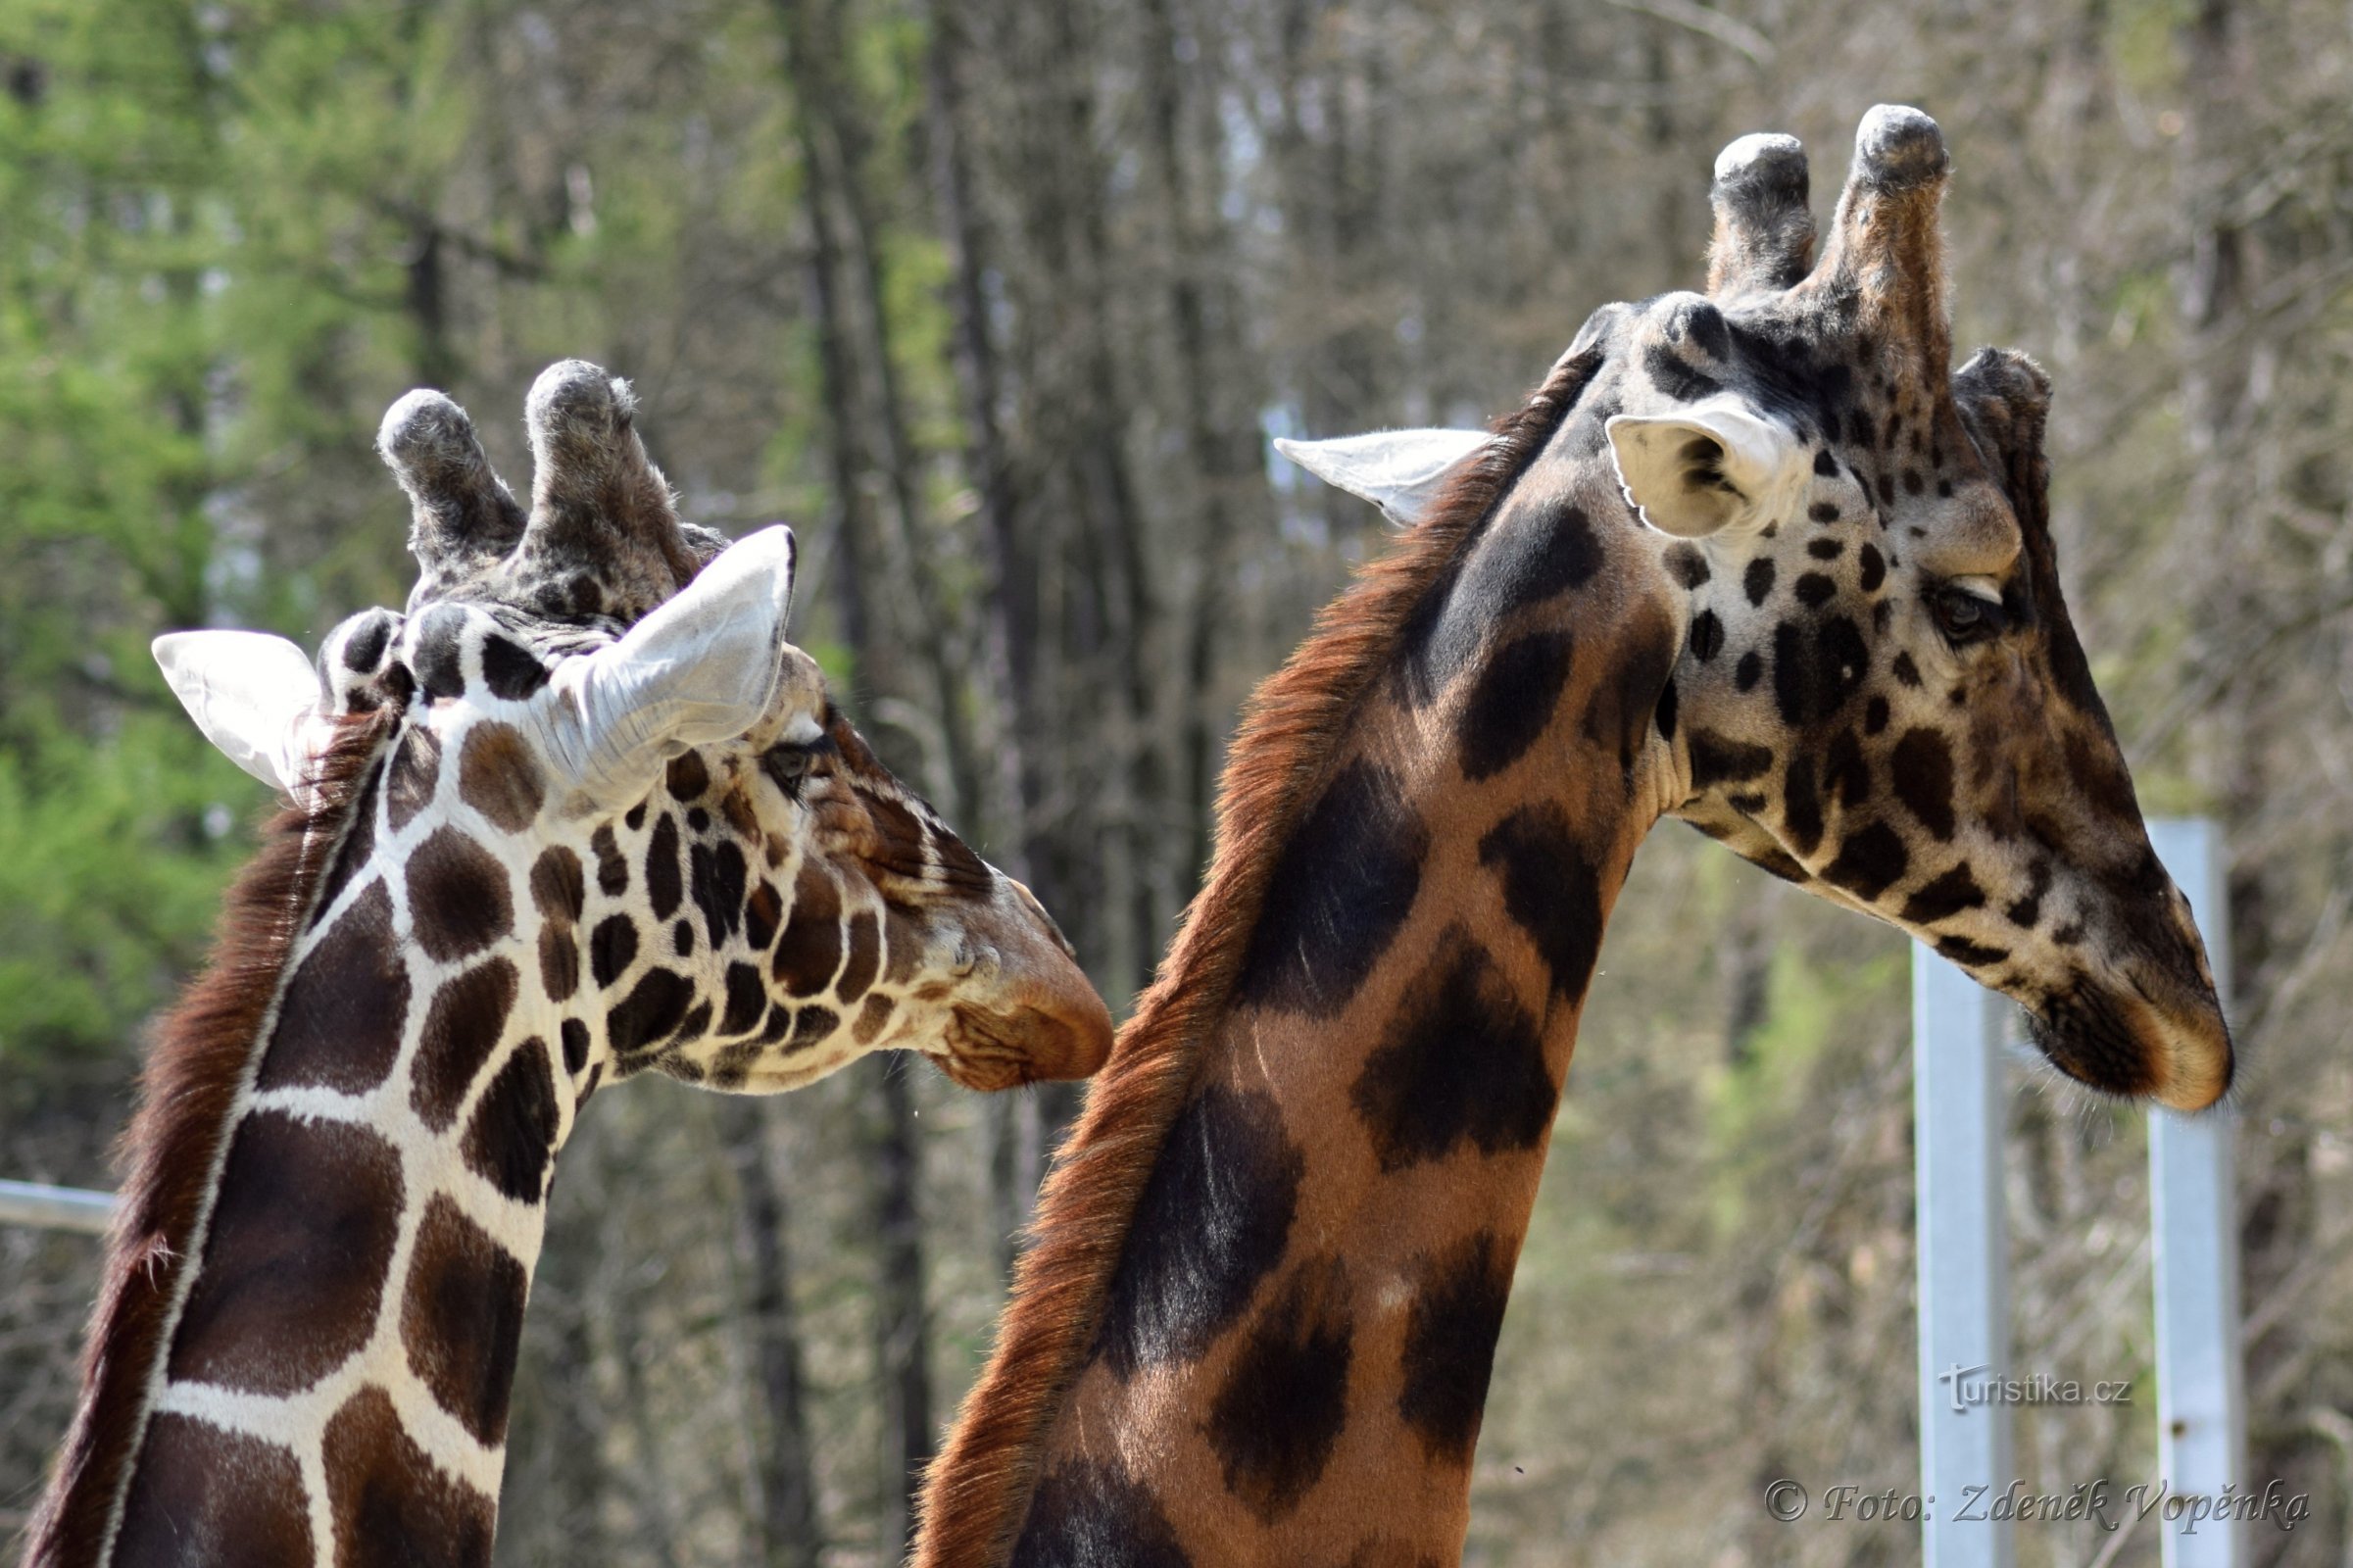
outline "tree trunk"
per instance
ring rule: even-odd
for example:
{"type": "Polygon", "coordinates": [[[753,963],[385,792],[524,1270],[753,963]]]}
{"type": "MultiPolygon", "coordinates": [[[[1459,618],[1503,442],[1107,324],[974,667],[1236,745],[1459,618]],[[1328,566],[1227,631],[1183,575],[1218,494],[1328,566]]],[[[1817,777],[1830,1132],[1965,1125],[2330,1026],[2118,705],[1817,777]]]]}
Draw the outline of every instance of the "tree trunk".
{"type": "Polygon", "coordinates": [[[767,1568],[817,1568],[821,1553],[801,1346],[795,1318],[784,1200],[770,1167],[766,1134],[767,1102],[755,1097],[721,1097],[715,1109],[723,1150],[737,1188],[736,1240],[744,1291],[742,1321],[756,1368],[767,1441],[758,1453],[760,1561],[767,1568]]]}
{"type": "Polygon", "coordinates": [[[920,1179],[918,1129],[906,1059],[885,1054],[866,1068],[875,1077],[878,1123],[872,1149],[878,1261],[876,1311],[877,1371],[882,1393],[885,1478],[880,1538],[886,1560],[897,1561],[909,1541],[917,1483],[933,1452],[923,1245],[917,1197],[920,1179]]]}

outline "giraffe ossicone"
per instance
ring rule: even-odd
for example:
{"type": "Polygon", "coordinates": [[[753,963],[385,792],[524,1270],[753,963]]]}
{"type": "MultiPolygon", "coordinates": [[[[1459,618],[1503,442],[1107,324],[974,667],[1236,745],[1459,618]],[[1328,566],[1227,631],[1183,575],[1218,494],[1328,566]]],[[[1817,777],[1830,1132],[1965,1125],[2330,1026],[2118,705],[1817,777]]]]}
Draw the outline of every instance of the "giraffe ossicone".
{"type": "Polygon", "coordinates": [[[1306,464],[1408,524],[1256,697],[1229,755],[1212,871],[1051,1176],[991,1361],[927,1480],[918,1568],[1432,1564],[1458,1560],[1494,1350],[1607,916],[1641,842],[1662,816],[1678,816],[1777,875],[1903,929],[2023,1005],[2048,1061],[2091,1088],[2198,1111],[2228,1092],[2234,1055],[2192,913],[2152,854],[2125,760],[2060,595],[2042,443],[2049,382],[2024,355],[1991,349],[1951,365],[1936,220],[1947,163],[1941,134],[1919,110],[1884,106],[1867,115],[1819,263],[1803,153],[1791,137],[1742,137],[1716,163],[1707,288],[1596,310],[1528,400],[1490,431],[1353,437],[1306,464]]]}
{"type": "Polygon", "coordinates": [[[493,474],[465,413],[440,393],[410,393],[388,414],[378,445],[412,501],[419,580],[404,611],[364,611],[330,632],[315,665],[286,640],[234,630],[172,633],[155,644],[167,679],[208,738],[293,802],[232,898],[211,970],[176,1010],[150,1061],[75,1420],[31,1532],[30,1564],[487,1563],[520,1326],[557,1154],[599,1086],[649,1070],[725,1091],[790,1090],[879,1048],[919,1050],[974,1089],[1088,1075],[1108,1053],[1109,1016],[1049,916],[889,774],[833,703],[815,662],[787,640],[795,550],[782,526],[734,542],[683,522],[637,437],[627,385],[570,361],[542,375],[525,405],[536,469],[528,513],[493,474]]]}

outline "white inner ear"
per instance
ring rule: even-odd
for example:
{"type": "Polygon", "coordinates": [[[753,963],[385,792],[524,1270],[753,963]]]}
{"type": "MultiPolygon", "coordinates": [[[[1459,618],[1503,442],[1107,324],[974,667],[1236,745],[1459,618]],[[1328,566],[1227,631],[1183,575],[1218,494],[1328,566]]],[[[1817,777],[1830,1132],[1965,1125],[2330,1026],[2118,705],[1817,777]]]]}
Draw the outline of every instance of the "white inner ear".
{"type": "Polygon", "coordinates": [[[1730,530],[1751,531],[1791,514],[1810,484],[1811,462],[1788,428],[1728,392],[1662,416],[1617,416],[1605,425],[1621,485],[1646,522],[1666,533],[1692,539],[1730,530]]]}
{"type": "Polygon", "coordinates": [[[212,630],[166,634],[154,640],[151,650],[172,689],[209,741],[249,774],[290,795],[295,791],[329,726],[321,710],[319,674],[298,647],[282,637],[246,631],[212,630]]]}
{"type": "Polygon", "coordinates": [[[615,644],[560,664],[548,687],[530,701],[549,761],[591,806],[616,807],[640,798],[664,762],[684,750],[743,736],[760,723],[780,690],[794,570],[794,544],[790,530],[778,525],[751,535],[712,559],[687,587],[651,612],[615,644]]]}
{"type": "Polygon", "coordinates": [[[1277,452],[1328,483],[1377,505],[1395,523],[1408,527],[1416,523],[1457,466],[1486,446],[1490,438],[1484,431],[1423,428],[1310,441],[1277,438],[1274,443],[1277,452]]]}

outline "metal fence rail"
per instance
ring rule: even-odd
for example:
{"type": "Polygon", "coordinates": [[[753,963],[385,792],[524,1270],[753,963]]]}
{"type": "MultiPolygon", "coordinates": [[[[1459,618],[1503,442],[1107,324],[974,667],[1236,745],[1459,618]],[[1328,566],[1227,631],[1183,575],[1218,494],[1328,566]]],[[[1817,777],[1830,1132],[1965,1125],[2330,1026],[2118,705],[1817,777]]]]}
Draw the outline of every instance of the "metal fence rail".
{"type": "Polygon", "coordinates": [[[0,1222],[98,1234],[104,1233],[112,1220],[117,1201],[113,1194],[0,1179],[0,1222]]]}

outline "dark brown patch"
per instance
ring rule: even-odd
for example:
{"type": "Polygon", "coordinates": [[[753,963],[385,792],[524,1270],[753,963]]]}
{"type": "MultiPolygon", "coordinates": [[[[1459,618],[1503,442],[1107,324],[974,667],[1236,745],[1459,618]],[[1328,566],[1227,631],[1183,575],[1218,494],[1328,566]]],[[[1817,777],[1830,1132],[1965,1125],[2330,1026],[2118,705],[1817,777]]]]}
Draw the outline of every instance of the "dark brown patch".
{"type": "Polygon", "coordinates": [[[675,818],[665,811],[656,822],[649,838],[646,862],[647,894],[654,917],[658,920],[668,920],[682,902],[684,887],[680,858],[680,837],[675,818]]]}
{"type": "Polygon", "coordinates": [[[1910,924],[1931,924],[1962,911],[1983,906],[1986,901],[1985,893],[1976,880],[1967,861],[1962,861],[1914,892],[1907,901],[1900,918],[1910,924]]]}
{"type": "Polygon", "coordinates": [[[1512,1280],[1512,1248],[1490,1231],[1481,1230],[1442,1256],[1426,1256],[1418,1261],[1419,1287],[1408,1313],[1401,1362],[1402,1384],[1397,1404],[1399,1414],[1418,1435],[1431,1460],[1467,1467],[1477,1439],[1512,1280]]]}
{"type": "Polygon", "coordinates": [[[1695,793],[1725,782],[1743,782],[1763,776],[1773,766],[1774,753],[1768,748],[1732,739],[1708,730],[1693,728],[1689,731],[1688,744],[1691,761],[1691,784],[1695,793]]]}
{"type": "Polygon", "coordinates": [[[1269,1526],[1295,1510],[1323,1474],[1346,1423],[1348,1383],[1354,1344],[1346,1268],[1336,1256],[1302,1262],[1282,1284],[1269,1306],[1251,1321],[1202,1423],[1202,1433],[1221,1463],[1226,1489],[1269,1526]]]}
{"type": "Polygon", "coordinates": [[[304,1568],[314,1562],[306,1493],[296,1456],[289,1450],[255,1437],[227,1432],[188,1416],[160,1412],[149,1420],[127,1495],[112,1560],[123,1565],[171,1564],[177,1568],[304,1568]]]}
{"type": "Polygon", "coordinates": [[[258,1090],[315,1085],[357,1095],[376,1086],[390,1074],[400,1047],[412,988],[393,934],[391,896],[379,880],[355,899],[304,959],[287,987],[268,1051],[257,1076],[258,1090]]]}
{"type": "Polygon", "coordinates": [[[173,1380],[206,1382],[259,1394],[284,1396],[308,1388],[368,1343],[391,1260],[404,1195],[399,1156],[391,1144],[367,1128],[263,1111],[247,1115],[234,1135],[206,1238],[201,1265],[174,1335],[169,1366],[173,1380]]]}
{"type": "Polygon", "coordinates": [[[1467,1143],[1492,1155],[1539,1148],[1550,1127],[1559,1093],[1546,1067],[1538,1020],[1526,1011],[1506,978],[1465,927],[1456,923],[1441,937],[1436,954],[1408,988],[1378,1048],[1367,1058],[1350,1091],[1350,1103],[1365,1124],[1383,1172],[1394,1172],[1426,1160],[1444,1158],[1467,1143]]]}
{"type": "Polygon", "coordinates": [[[847,960],[834,987],[835,999],[845,1006],[855,1004],[873,982],[880,967],[881,940],[877,921],[870,911],[861,910],[849,921],[847,960]]]}
{"type": "Polygon", "coordinates": [[[401,1330],[409,1365],[442,1407],[458,1419],[477,1441],[492,1448],[504,1443],[528,1284],[524,1265],[469,1219],[445,1196],[435,1195],[418,1226],[404,1298],[401,1330]]]}
{"type": "Polygon", "coordinates": [[[447,981],[431,1002],[413,1065],[412,1108],[435,1132],[445,1131],[455,1118],[467,1091],[500,1041],[517,994],[518,976],[511,961],[499,956],[447,981]]]}
{"type": "Polygon", "coordinates": [[[745,940],[754,953],[764,953],[775,938],[782,924],[784,911],[780,895],[772,884],[763,880],[753,889],[746,901],[744,918],[745,940]]]}
{"type": "Polygon", "coordinates": [[[598,860],[598,884],[601,892],[608,897],[617,897],[627,890],[629,879],[628,861],[618,847],[616,838],[610,824],[602,824],[592,832],[591,848],[598,860]]]}
{"type": "Polygon", "coordinates": [[[853,1042],[860,1047],[870,1046],[879,1036],[892,1015],[895,1005],[891,998],[882,994],[873,994],[868,996],[861,1006],[853,1030],[853,1042]]]}
{"type": "Polygon", "coordinates": [[[1234,983],[1240,1002],[1328,1017],[1353,996],[1411,911],[1431,831],[1403,796],[1397,776],[1373,763],[1356,760],[1341,769],[1301,818],[1281,852],[1234,983]]]}
{"type": "Polygon", "coordinates": [[[1953,800],[1955,769],[1949,743],[1941,733],[1923,727],[1908,730],[1894,747],[1890,764],[1890,779],[1894,794],[1938,842],[1950,842],[1956,827],[1953,800]]]}
{"type": "Polygon", "coordinates": [[[550,921],[542,926],[538,941],[538,952],[543,990],[549,1001],[560,1003],[567,1001],[577,992],[579,980],[579,952],[574,927],[565,922],[550,921]]]}
{"type": "Polygon", "coordinates": [[[496,826],[510,833],[522,832],[534,821],[545,799],[545,784],[539,764],[520,732],[505,722],[481,721],[468,731],[461,748],[459,784],[461,797],[496,826]]]}
{"type": "Polygon", "coordinates": [[[1903,875],[1908,865],[1908,855],[1899,836],[1883,822],[1873,821],[1846,836],[1836,858],[1821,873],[1824,880],[1847,890],[1866,903],[1875,900],[1903,875]]]}
{"type": "Polygon", "coordinates": [[[805,864],[796,884],[794,902],[773,956],[771,972],[792,997],[802,998],[817,996],[829,986],[842,958],[841,900],[839,890],[829,873],[812,861],[805,864]]]}
{"type": "Polygon", "coordinates": [[[1600,871],[1591,861],[1563,808],[1546,803],[1518,808],[1481,838],[1479,863],[1496,874],[1501,882],[1506,912],[1528,935],[1546,964],[1554,997],[1573,1004],[1587,993],[1597,957],[1604,924],[1600,871]]]}
{"type": "Polygon", "coordinates": [[[1454,720],[1454,734],[1464,777],[1474,783],[1498,773],[1526,755],[1549,724],[1571,671],[1572,641],[1566,632],[1546,630],[1528,633],[1501,648],[1480,668],[1454,720]]]}
{"type": "Polygon", "coordinates": [[[589,936],[591,973],[599,987],[610,987],[625,972],[638,953],[639,941],[634,920],[627,913],[615,913],[599,921],[589,936]]]}
{"type": "Polygon", "coordinates": [[[576,854],[568,848],[559,845],[546,849],[534,863],[528,881],[533,904],[544,919],[575,922],[583,912],[585,895],[583,867],[576,854]]]}
{"type": "Polygon", "coordinates": [[[694,997],[694,986],[683,976],[656,966],[643,973],[628,995],[608,1012],[607,1023],[609,1046],[617,1056],[654,1049],[674,1033],[683,1021],[694,997]]]}
{"type": "Polygon", "coordinates": [[[515,1200],[535,1203],[542,1198],[561,1121],[553,1078],[543,1041],[535,1035],[519,1043],[480,1097],[463,1141],[463,1153],[467,1165],[515,1200]]]}
{"type": "Polygon", "coordinates": [[[699,752],[690,750],[671,760],[666,770],[666,784],[673,797],[682,802],[690,802],[700,799],[710,786],[710,776],[707,764],[699,752]]]}
{"type": "Polygon", "coordinates": [[[418,725],[405,729],[388,764],[386,779],[387,823],[394,832],[400,831],[432,801],[437,783],[442,745],[437,734],[418,725]]]}
{"type": "Polygon", "coordinates": [[[488,1568],[495,1522],[495,1500],[441,1471],[404,1430],[388,1394],[370,1385],[354,1395],[325,1426],[323,1446],[338,1459],[327,1470],[337,1568],[415,1568],[423,1563],[454,1568],[488,1568]]]}
{"type": "Polygon", "coordinates": [[[429,956],[442,962],[456,961],[476,953],[513,930],[513,907],[507,873],[498,860],[459,830],[446,826],[432,833],[411,856],[406,876],[414,936],[429,956]]]}

